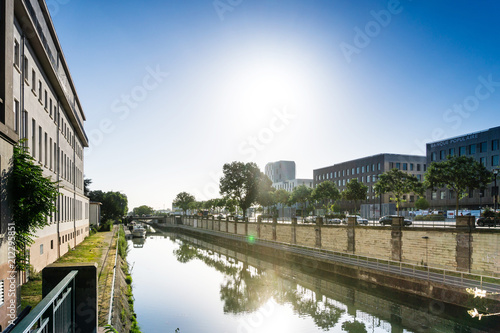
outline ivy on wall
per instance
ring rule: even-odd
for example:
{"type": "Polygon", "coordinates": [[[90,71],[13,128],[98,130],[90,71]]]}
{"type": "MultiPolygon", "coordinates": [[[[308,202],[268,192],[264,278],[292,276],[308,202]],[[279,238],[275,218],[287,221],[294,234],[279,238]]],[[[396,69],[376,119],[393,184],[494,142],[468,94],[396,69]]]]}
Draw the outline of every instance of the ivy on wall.
{"type": "Polygon", "coordinates": [[[29,153],[28,149],[25,145],[25,140],[21,140],[14,148],[11,173],[9,179],[9,186],[12,221],[15,226],[15,230],[16,266],[17,270],[27,270],[29,266],[29,251],[26,250],[33,244],[36,231],[48,225],[48,217],[57,210],[55,203],[59,194],[57,182],[53,182],[50,178],[44,177],[42,168],[29,153]]]}

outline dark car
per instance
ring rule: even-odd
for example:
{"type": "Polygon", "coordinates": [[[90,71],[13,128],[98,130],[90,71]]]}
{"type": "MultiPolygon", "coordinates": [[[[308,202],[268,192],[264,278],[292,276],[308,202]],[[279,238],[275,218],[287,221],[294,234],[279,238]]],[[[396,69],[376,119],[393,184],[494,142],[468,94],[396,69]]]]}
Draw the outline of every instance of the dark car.
{"type": "MultiPolygon", "coordinates": [[[[379,219],[379,223],[385,226],[386,225],[392,225],[392,219],[397,217],[399,216],[384,216],[379,219]]],[[[408,219],[404,219],[403,222],[403,226],[405,226],[412,225],[412,221],[408,219]]]]}
{"type": "Polygon", "coordinates": [[[495,226],[500,225],[500,221],[499,219],[495,219],[491,217],[481,217],[477,219],[476,224],[481,227],[484,226],[497,227],[495,226]]]}

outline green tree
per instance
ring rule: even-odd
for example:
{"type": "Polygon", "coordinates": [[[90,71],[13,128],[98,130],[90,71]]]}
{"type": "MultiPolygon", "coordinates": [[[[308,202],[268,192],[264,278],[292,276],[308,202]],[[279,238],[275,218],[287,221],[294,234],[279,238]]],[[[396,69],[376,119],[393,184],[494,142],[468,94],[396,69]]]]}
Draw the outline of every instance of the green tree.
{"type": "Polygon", "coordinates": [[[349,201],[353,201],[354,203],[356,213],[358,210],[358,201],[366,200],[367,195],[368,187],[362,183],[359,182],[357,178],[353,178],[352,180],[347,183],[346,188],[342,193],[342,196],[344,200],[349,201]]]}
{"type": "Polygon", "coordinates": [[[84,179],[84,195],[88,197],[90,190],[90,185],[92,182],[92,180],[90,179],[84,179]]]}
{"type": "Polygon", "coordinates": [[[269,207],[275,205],[276,203],[273,194],[275,190],[272,186],[272,182],[266,175],[262,174],[261,174],[259,179],[258,188],[258,192],[256,200],[256,202],[260,205],[264,207],[268,207],[268,213],[269,211],[269,207]]]}
{"type": "Polygon", "coordinates": [[[101,208],[101,213],[104,221],[111,220],[117,220],[126,215],[128,210],[128,200],[126,195],[119,192],[110,191],[105,193],[101,208]]]}
{"type": "MultiPolygon", "coordinates": [[[[291,204],[300,203],[301,205],[302,210],[305,211],[306,203],[311,200],[311,197],[313,189],[304,185],[300,185],[296,187],[295,187],[292,192],[290,196],[290,202],[291,204]]],[[[304,214],[302,214],[303,219],[304,218],[304,214]]]]}
{"type": "Polygon", "coordinates": [[[102,203],[101,210],[102,221],[112,220],[116,220],[120,218],[126,214],[128,209],[128,200],[126,195],[119,192],[112,192],[114,191],[105,192],[99,190],[90,191],[88,195],[90,201],[98,202],[102,203]]]}
{"type": "Polygon", "coordinates": [[[397,213],[399,216],[400,204],[405,201],[402,196],[411,193],[422,195],[424,189],[422,183],[413,175],[395,168],[381,174],[375,185],[375,189],[377,193],[392,193],[391,201],[392,200],[396,201],[397,213]]]}
{"type": "Polygon", "coordinates": [[[420,197],[415,203],[415,207],[419,210],[425,210],[429,208],[430,206],[429,202],[428,201],[425,197],[420,197]]]}
{"type": "Polygon", "coordinates": [[[223,176],[220,180],[220,193],[223,195],[236,201],[237,205],[242,209],[244,219],[246,216],[246,210],[252,206],[257,200],[260,190],[262,186],[263,178],[266,177],[259,169],[255,163],[231,162],[233,163],[223,165],[223,176]]]}
{"type": "Polygon", "coordinates": [[[180,208],[183,212],[186,215],[186,211],[190,208],[190,204],[195,201],[195,197],[192,195],[186,192],[179,192],[173,202],[173,206],[180,208]]]}
{"type": "Polygon", "coordinates": [[[485,166],[471,157],[463,156],[454,156],[440,162],[434,162],[429,166],[425,175],[425,187],[433,189],[445,187],[451,190],[455,193],[456,205],[456,216],[458,215],[459,205],[459,201],[466,196],[469,190],[480,189],[484,189],[492,180],[493,174],[487,170],[485,166]]]}
{"type": "Polygon", "coordinates": [[[323,207],[328,210],[328,204],[331,200],[333,203],[341,198],[341,194],[334,183],[330,181],[324,181],[316,186],[316,187],[312,192],[311,196],[313,200],[323,203],[323,207]]]}
{"type": "Polygon", "coordinates": [[[145,215],[149,215],[153,214],[154,210],[153,208],[146,205],[142,205],[133,209],[133,214],[136,215],[140,216],[145,215]]]}
{"type": "Polygon", "coordinates": [[[283,189],[278,189],[273,193],[274,199],[275,202],[281,204],[282,210],[282,217],[284,217],[284,208],[287,204],[289,201],[290,197],[290,193],[287,191],[283,189]]]}
{"type": "Polygon", "coordinates": [[[11,196],[11,203],[12,221],[15,226],[15,231],[14,240],[16,252],[15,264],[17,270],[26,270],[29,266],[29,251],[26,249],[33,244],[33,239],[37,230],[43,228],[48,225],[48,217],[56,211],[55,203],[59,194],[57,182],[43,176],[43,170],[30,155],[22,140],[14,146],[11,171],[8,184],[11,196]]]}

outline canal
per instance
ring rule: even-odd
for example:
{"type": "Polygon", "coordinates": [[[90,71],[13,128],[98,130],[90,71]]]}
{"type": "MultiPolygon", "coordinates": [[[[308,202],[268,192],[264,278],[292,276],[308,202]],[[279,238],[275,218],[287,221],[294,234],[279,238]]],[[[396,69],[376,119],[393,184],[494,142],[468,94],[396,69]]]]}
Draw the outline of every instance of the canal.
{"type": "MultiPolygon", "coordinates": [[[[130,239],[128,259],[133,279],[134,305],[142,332],[197,332],[237,333],[260,332],[349,332],[354,333],[375,332],[496,332],[497,318],[472,319],[466,312],[467,308],[461,308],[397,292],[322,272],[301,263],[278,262],[273,257],[260,257],[247,253],[241,253],[230,248],[218,246],[216,241],[198,239],[178,233],[157,233],[142,240],[130,239]]],[[[472,299],[469,308],[475,307],[472,299]]]]}

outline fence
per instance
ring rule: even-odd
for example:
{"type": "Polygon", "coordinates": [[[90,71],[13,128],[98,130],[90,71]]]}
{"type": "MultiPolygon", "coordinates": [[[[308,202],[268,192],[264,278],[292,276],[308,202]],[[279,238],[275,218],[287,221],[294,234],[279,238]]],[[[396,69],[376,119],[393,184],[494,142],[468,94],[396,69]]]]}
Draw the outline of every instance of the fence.
{"type": "Polygon", "coordinates": [[[10,331],[8,327],[6,332],[17,333],[44,333],[67,332],[75,332],[75,278],[79,271],[74,270],[69,273],[66,276],[31,312],[14,327],[10,331]]]}

